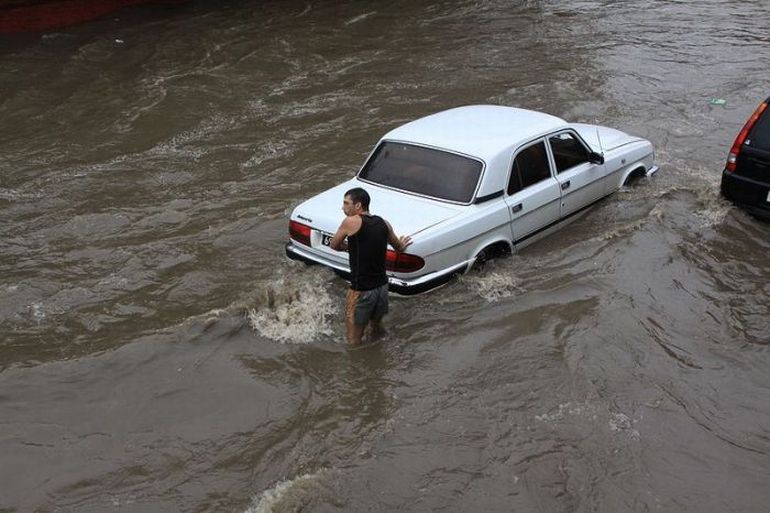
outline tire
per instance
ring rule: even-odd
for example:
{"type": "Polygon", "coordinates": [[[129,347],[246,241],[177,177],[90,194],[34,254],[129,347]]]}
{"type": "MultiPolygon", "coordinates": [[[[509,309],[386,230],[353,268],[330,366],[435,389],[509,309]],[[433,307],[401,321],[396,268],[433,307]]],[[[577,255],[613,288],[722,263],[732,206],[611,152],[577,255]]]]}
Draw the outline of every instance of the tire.
{"type": "Polygon", "coordinates": [[[493,257],[492,252],[490,247],[482,249],[476,256],[474,262],[472,265],[472,269],[476,270],[480,270],[484,268],[486,263],[493,257]]]}
{"type": "Polygon", "coordinates": [[[482,249],[476,256],[474,262],[471,267],[473,269],[483,269],[486,263],[492,259],[508,253],[510,252],[510,248],[503,243],[496,243],[482,249]]]}
{"type": "Polygon", "coordinates": [[[639,182],[642,178],[646,176],[646,170],[642,168],[638,168],[631,172],[624,182],[622,186],[631,186],[639,182]]]}

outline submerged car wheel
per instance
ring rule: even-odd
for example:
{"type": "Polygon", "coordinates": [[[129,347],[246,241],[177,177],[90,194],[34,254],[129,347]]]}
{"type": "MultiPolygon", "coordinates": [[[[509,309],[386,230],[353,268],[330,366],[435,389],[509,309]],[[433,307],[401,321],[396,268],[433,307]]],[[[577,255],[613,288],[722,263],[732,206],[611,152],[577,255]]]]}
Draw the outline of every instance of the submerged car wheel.
{"type": "Polygon", "coordinates": [[[476,256],[474,262],[471,267],[473,269],[482,269],[487,262],[492,259],[505,255],[510,254],[511,250],[509,246],[503,242],[499,242],[488,246],[481,250],[476,256]]]}
{"type": "Polygon", "coordinates": [[[624,182],[622,186],[629,186],[633,185],[638,182],[644,177],[646,176],[646,170],[643,168],[638,168],[631,172],[624,182]]]}

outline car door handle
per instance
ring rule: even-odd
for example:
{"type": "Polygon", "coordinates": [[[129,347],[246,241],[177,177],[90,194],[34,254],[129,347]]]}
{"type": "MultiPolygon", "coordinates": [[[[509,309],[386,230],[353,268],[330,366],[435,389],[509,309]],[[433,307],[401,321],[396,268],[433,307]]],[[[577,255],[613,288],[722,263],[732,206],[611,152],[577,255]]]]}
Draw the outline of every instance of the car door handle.
{"type": "Polygon", "coordinates": [[[512,212],[515,213],[516,213],[522,210],[524,204],[520,203],[511,208],[512,212]]]}
{"type": "Polygon", "coordinates": [[[561,189],[564,190],[568,189],[570,186],[570,181],[566,181],[566,182],[561,183],[561,189]]]}

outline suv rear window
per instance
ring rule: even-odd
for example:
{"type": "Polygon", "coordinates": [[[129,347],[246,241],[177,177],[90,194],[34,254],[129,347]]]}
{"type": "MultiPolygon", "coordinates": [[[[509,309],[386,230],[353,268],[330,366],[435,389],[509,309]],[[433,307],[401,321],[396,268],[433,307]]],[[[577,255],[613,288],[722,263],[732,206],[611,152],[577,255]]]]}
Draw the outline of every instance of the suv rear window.
{"type": "Polygon", "coordinates": [[[359,174],[359,178],[381,185],[440,199],[464,203],[469,203],[473,197],[482,169],[482,162],[473,159],[444,151],[417,146],[409,144],[386,141],[378,146],[359,174]]]}
{"type": "Polygon", "coordinates": [[[744,143],[754,148],[770,151],[770,114],[768,114],[769,108],[767,108],[762,115],[756,122],[744,143]]]}

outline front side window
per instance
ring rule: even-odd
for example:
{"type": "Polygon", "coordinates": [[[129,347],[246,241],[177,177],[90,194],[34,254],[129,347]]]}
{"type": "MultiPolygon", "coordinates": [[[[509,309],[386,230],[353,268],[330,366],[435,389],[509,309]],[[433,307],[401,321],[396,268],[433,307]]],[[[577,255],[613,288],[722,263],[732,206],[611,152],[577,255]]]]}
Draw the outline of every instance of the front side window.
{"type": "Polygon", "coordinates": [[[551,174],[544,141],[541,141],[520,151],[515,158],[508,187],[508,194],[513,194],[529,186],[551,177],[551,174]]]}
{"type": "Polygon", "coordinates": [[[578,165],[588,161],[588,152],[584,145],[577,138],[574,134],[568,132],[564,132],[549,137],[549,141],[553,153],[557,174],[578,165]]]}
{"type": "Polygon", "coordinates": [[[471,158],[440,150],[422,147],[404,143],[386,141],[379,145],[359,174],[359,178],[377,184],[443,200],[466,203],[471,201],[481,175],[483,164],[479,161],[471,158]]]}

